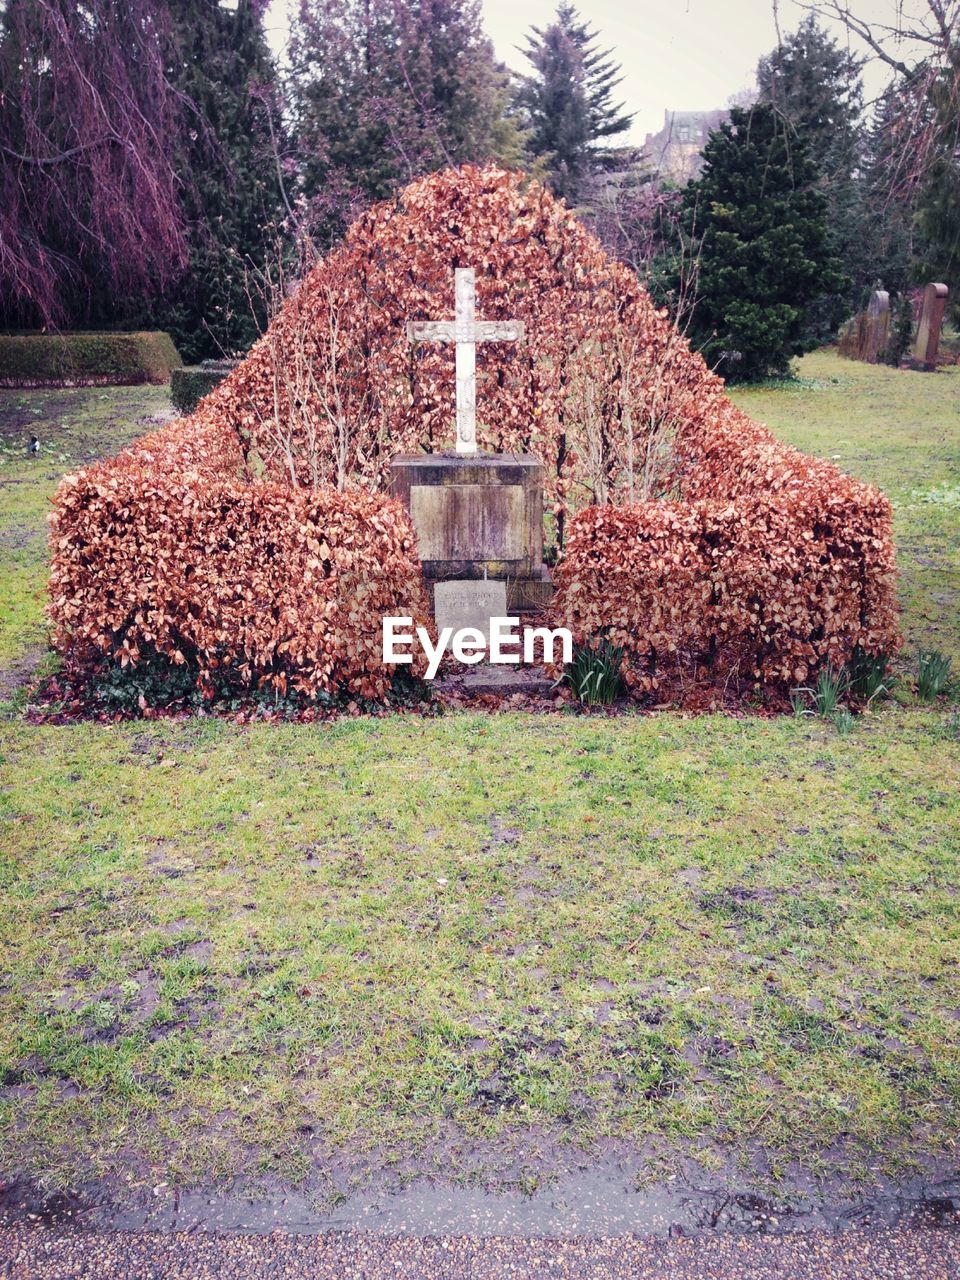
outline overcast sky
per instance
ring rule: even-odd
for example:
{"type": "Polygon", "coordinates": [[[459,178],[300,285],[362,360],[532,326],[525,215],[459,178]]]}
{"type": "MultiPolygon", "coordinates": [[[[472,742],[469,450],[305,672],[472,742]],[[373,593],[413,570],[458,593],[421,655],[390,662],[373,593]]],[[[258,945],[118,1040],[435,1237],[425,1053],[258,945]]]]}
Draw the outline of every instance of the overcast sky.
{"type": "MultiPolygon", "coordinates": [[[[634,141],[662,127],[664,110],[704,110],[726,106],[730,97],[754,86],[757,60],[777,45],[773,0],[616,0],[582,0],[579,11],[598,30],[603,46],[613,50],[625,76],[619,91],[629,111],[635,112],[634,141]]],[[[486,26],[500,57],[515,69],[524,70],[525,59],[514,51],[528,27],[548,22],[557,5],[555,0],[482,0],[486,26]]],[[[805,9],[793,0],[779,0],[779,26],[783,35],[796,29],[805,15],[805,9]]],[[[870,19],[890,19],[896,0],[861,0],[851,6],[857,14],[870,19]]],[[[886,81],[887,75],[877,67],[867,76],[869,92],[875,93],[886,81]]],[[[844,44],[848,40],[844,28],[836,27],[835,34],[844,44]]],[[[863,49],[850,45],[859,56],[863,49]]]]}
{"type": "MultiPolygon", "coordinates": [[[[776,45],[773,0],[580,0],[580,13],[597,29],[603,45],[612,49],[625,74],[619,92],[629,112],[635,113],[633,140],[638,143],[662,125],[664,109],[693,110],[724,107],[730,98],[753,85],[757,59],[776,45]]],[[[556,9],[556,0],[482,0],[485,24],[501,60],[521,71],[529,65],[517,50],[530,26],[546,24],[556,9]]],[[[861,0],[851,6],[858,15],[871,20],[891,19],[897,0],[861,0]]],[[[805,14],[797,0],[779,0],[779,21],[783,35],[796,28],[805,14]]],[[[278,47],[283,44],[287,0],[272,0],[269,18],[272,40],[278,47]]],[[[889,77],[877,66],[866,75],[868,93],[875,94],[889,77]]],[[[907,10],[923,0],[907,0],[907,10]]],[[[851,47],[859,54],[864,51],[854,43],[851,47]]],[[[842,27],[836,34],[846,41],[842,27]]]]}

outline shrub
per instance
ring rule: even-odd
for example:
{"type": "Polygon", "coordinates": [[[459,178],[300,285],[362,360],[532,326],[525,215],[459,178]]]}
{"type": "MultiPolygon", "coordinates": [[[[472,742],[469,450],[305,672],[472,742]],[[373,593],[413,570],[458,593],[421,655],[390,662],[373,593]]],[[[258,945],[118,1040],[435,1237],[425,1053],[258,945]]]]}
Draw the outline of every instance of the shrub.
{"type": "Polygon", "coordinates": [[[887,363],[898,368],[909,350],[913,336],[913,308],[909,295],[903,294],[898,300],[894,316],[893,329],[885,354],[887,363]]]}
{"type": "Polygon", "coordinates": [[[210,696],[227,671],[237,685],[308,695],[345,694],[375,701],[389,695],[394,671],[381,662],[382,616],[403,613],[426,625],[430,616],[410,521],[400,504],[385,496],[361,491],[306,490],[247,479],[237,436],[185,418],[140,441],[118,457],[63,479],[56,497],[51,536],[53,552],[49,605],[57,646],[76,668],[101,669],[105,658],[122,666],[160,659],[195,668],[202,687],[210,696]]]}
{"type": "Polygon", "coordinates": [[[454,266],[470,248],[482,318],[528,321],[526,344],[486,344],[478,361],[481,445],[491,450],[536,453],[544,462],[559,547],[567,514],[585,501],[598,502],[573,517],[568,549],[557,570],[555,617],[581,645],[622,650],[622,679],[633,688],[651,688],[665,670],[697,668],[791,687],[830,663],[840,670],[857,645],[866,654],[897,652],[890,504],[878,491],[780,443],[729,403],[722,385],[652,304],[633,273],[611,260],[565,206],[523,175],[468,166],[417,181],[396,198],[363,213],[346,238],[290,295],[251,355],[205,398],[196,412],[118,457],[64,481],[56,501],[51,597],[58,644],[78,662],[134,662],[148,654],[195,666],[209,685],[227,664],[249,683],[317,695],[344,688],[366,699],[386,694],[392,675],[379,661],[382,614],[428,615],[409,519],[391,499],[349,486],[381,487],[396,453],[448,449],[453,439],[454,361],[449,348],[409,346],[405,322],[451,314],[454,266]]]}
{"type": "Polygon", "coordinates": [[[899,648],[891,506],[880,492],[786,446],[727,404],[701,422],[692,422],[678,438],[674,463],[678,501],[588,508],[573,517],[566,555],[555,574],[558,590],[553,609],[553,623],[570,627],[578,644],[602,634],[625,650],[625,679],[634,689],[652,689],[664,672],[693,667],[789,687],[830,663],[840,669],[857,646],[866,654],[893,653],[899,648]]]}
{"type": "Polygon", "coordinates": [[[204,361],[200,365],[173,369],[170,380],[172,405],[182,415],[192,413],[202,399],[221,383],[224,379],[236,366],[238,361],[230,359],[204,361]]]}
{"type": "Polygon", "coordinates": [[[164,383],[170,379],[171,371],[181,365],[181,358],[168,334],[154,331],[129,333],[77,333],[0,336],[0,385],[29,387],[59,385],[164,383]]]}
{"type": "Polygon", "coordinates": [[[468,165],[417,180],[397,196],[364,212],[341,243],[293,290],[248,358],[200,412],[243,427],[271,476],[304,484],[358,481],[383,488],[395,454],[450,450],[454,440],[455,365],[450,345],[409,344],[407,320],[441,319],[452,314],[455,264],[475,266],[479,317],[525,321],[523,343],[485,343],[477,352],[478,441],[488,451],[536,454],[545,465],[547,496],[559,518],[560,542],[566,512],[586,500],[604,500],[609,491],[647,497],[656,456],[649,446],[722,399],[722,385],[672,328],[665,310],[656,309],[634,273],[611,258],[563,203],[522,174],[468,165]]]}
{"type": "Polygon", "coordinates": [[[611,645],[608,640],[602,639],[596,646],[585,644],[579,646],[566,672],[566,678],[581,702],[587,705],[610,705],[621,691],[623,683],[621,671],[623,660],[623,652],[621,648],[611,645]]]}

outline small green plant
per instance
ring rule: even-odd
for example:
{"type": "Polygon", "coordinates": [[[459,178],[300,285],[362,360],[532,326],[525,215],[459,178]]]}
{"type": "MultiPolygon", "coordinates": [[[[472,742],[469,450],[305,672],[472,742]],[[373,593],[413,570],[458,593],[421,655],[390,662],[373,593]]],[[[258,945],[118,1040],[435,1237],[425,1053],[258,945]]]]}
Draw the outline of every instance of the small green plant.
{"type": "Polygon", "coordinates": [[[806,688],[798,688],[791,690],[790,701],[793,714],[795,719],[800,719],[814,714],[808,705],[808,701],[811,691],[806,688]]]}
{"type": "Polygon", "coordinates": [[[817,714],[826,718],[832,717],[839,708],[848,688],[848,677],[843,669],[838,670],[828,663],[820,672],[812,696],[817,714]]]}
{"type": "Polygon", "coordinates": [[[836,722],[840,719],[840,732],[847,732],[852,725],[852,715],[843,704],[843,699],[852,686],[848,668],[836,669],[828,663],[820,672],[815,687],[803,686],[791,690],[790,702],[795,719],[813,715],[836,722]],[[844,717],[849,717],[849,725],[844,717]]]}
{"type": "Polygon", "coordinates": [[[623,681],[622,674],[623,650],[604,639],[596,647],[586,644],[576,647],[572,663],[567,668],[566,677],[581,702],[587,705],[610,705],[621,691],[623,681]]]}
{"type": "Polygon", "coordinates": [[[947,690],[950,681],[951,665],[951,658],[938,650],[928,650],[921,648],[918,652],[918,667],[917,690],[918,696],[924,701],[932,701],[947,690]]]}
{"type": "Polygon", "coordinates": [[[892,686],[892,678],[887,674],[888,660],[886,653],[868,654],[857,645],[852,653],[846,669],[847,685],[851,694],[857,698],[868,703],[888,695],[892,686]]]}
{"type": "Polygon", "coordinates": [[[846,736],[852,731],[855,722],[854,717],[848,708],[844,707],[840,707],[832,714],[832,719],[837,732],[842,736],[846,736]]]}

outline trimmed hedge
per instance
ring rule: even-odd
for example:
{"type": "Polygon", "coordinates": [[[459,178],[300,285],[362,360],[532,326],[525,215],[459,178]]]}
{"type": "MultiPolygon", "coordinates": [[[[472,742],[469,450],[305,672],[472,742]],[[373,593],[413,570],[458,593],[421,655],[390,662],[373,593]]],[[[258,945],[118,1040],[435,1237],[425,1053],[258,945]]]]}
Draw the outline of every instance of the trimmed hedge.
{"type": "Polygon", "coordinates": [[[130,332],[0,335],[0,385],[27,387],[66,385],[165,383],[182,362],[170,336],[163,331],[130,332]]]}
{"type": "Polygon", "coordinates": [[[175,409],[182,415],[192,413],[202,399],[221,383],[224,379],[237,365],[239,361],[232,359],[202,361],[200,365],[173,369],[170,380],[171,400],[175,409]]]}
{"type": "Polygon", "coordinates": [[[667,311],[655,307],[633,271],[610,256],[563,202],[536,181],[489,166],[466,165],[418,179],[398,195],[363,212],[343,240],[314,267],[289,297],[233,376],[198,411],[243,429],[270,476],[285,480],[295,471],[299,483],[334,482],[342,471],[361,483],[385,489],[396,453],[445,452],[454,444],[455,361],[444,344],[409,342],[406,323],[448,315],[453,305],[453,265],[468,258],[476,264],[477,310],[482,318],[524,321],[524,341],[484,343],[477,360],[478,447],[496,453],[533,453],[544,463],[546,500],[558,518],[558,528],[583,495],[627,483],[627,459],[644,459],[651,422],[671,429],[723,395],[722,384],[672,327],[667,311]]]}
{"type": "Polygon", "coordinates": [[[570,626],[578,643],[596,643],[602,635],[625,650],[625,679],[633,688],[652,689],[660,674],[699,664],[714,672],[785,686],[800,684],[825,663],[844,664],[857,646],[869,654],[894,654],[900,646],[891,505],[882,492],[784,444],[730,405],[690,425],[678,442],[675,479],[682,501],[588,508],[574,516],[565,557],[555,575],[554,623],[570,626]]]}
{"type": "MultiPolygon", "coordinates": [[[[389,694],[396,669],[382,664],[382,617],[389,613],[409,616],[428,626],[430,615],[412,527],[402,506],[393,499],[366,491],[306,490],[269,482],[251,483],[245,476],[238,438],[194,419],[180,419],[112,459],[64,478],[58,490],[51,522],[52,566],[49,591],[56,646],[76,669],[93,670],[106,658],[123,666],[157,657],[198,669],[200,686],[209,692],[226,672],[243,687],[381,699],[389,694]]],[[[420,661],[402,671],[423,675],[420,661]]]]}
{"type": "Polygon", "coordinates": [[[300,283],[249,356],[186,417],[115,459],[63,481],[55,502],[51,612],[59,645],[77,664],[136,663],[151,654],[196,670],[212,686],[226,665],[250,685],[382,698],[395,675],[381,663],[381,623],[387,612],[427,620],[429,612],[409,518],[392,499],[366,491],[385,484],[389,460],[398,452],[450,447],[455,362],[430,344],[415,353],[406,338],[406,321],[450,310],[450,267],[466,243],[485,268],[477,283],[484,318],[517,317],[529,322],[526,344],[491,344],[480,367],[487,449],[536,452],[548,467],[547,494],[559,524],[573,509],[572,493],[611,494],[613,505],[587,508],[572,519],[552,614],[583,645],[608,639],[625,650],[627,683],[649,689],[666,673],[791,685],[859,650],[890,655],[899,647],[890,505],[880,492],[782,444],[729,403],[721,381],[671,328],[666,311],[655,309],[633,273],[610,259],[561,202],[520,175],[468,167],[418,180],[396,199],[364,213],[344,241],[300,283]],[[311,486],[343,475],[366,488],[344,492],[311,486]],[[615,505],[633,492],[669,494],[671,500],[615,505]],[[637,489],[647,466],[658,483],[637,489]]]}

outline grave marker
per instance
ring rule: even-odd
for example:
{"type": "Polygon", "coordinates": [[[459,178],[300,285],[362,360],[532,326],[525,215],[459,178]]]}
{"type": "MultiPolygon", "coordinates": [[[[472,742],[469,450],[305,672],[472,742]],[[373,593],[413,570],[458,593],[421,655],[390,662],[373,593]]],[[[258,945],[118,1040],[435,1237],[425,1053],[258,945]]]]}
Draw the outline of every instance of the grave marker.
{"type": "Polygon", "coordinates": [[[946,284],[933,282],[927,285],[924,291],[921,314],[913,350],[913,367],[923,371],[935,371],[937,367],[937,357],[948,293],[946,284]]]}
{"type": "Polygon", "coordinates": [[[502,618],[507,616],[506,582],[499,580],[449,580],[436,583],[434,587],[435,617],[438,632],[449,626],[455,633],[464,628],[474,628],[484,635],[487,648],[490,641],[490,620],[495,617],[502,618]]]}
{"type": "Polygon", "coordinates": [[[412,342],[451,342],[455,344],[456,368],[456,452],[462,454],[476,454],[476,343],[491,341],[522,341],[525,327],[521,321],[481,321],[476,318],[476,292],[475,273],[472,268],[457,268],[455,272],[455,321],[412,321],[407,324],[408,339],[412,342]]]}

